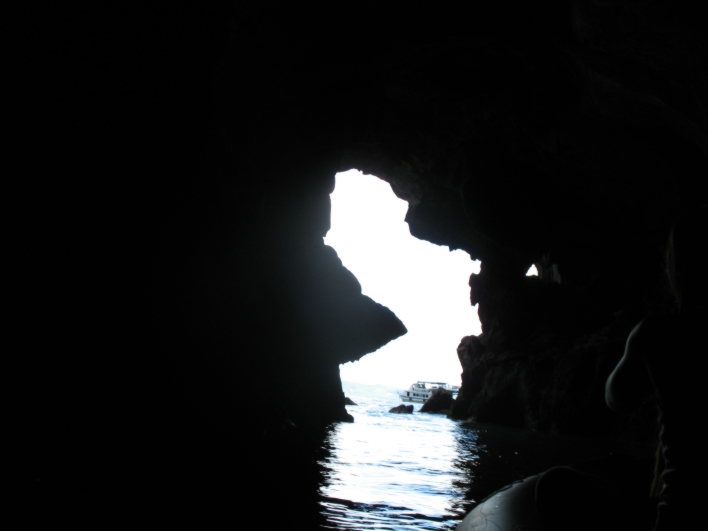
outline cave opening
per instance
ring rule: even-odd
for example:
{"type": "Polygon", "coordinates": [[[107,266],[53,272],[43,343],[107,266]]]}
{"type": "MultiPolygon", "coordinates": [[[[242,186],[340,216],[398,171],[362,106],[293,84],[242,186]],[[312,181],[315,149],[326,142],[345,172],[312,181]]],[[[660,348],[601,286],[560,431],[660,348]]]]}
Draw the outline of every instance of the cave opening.
{"type": "Polygon", "coordinates": [[[332,206],[331,227],[324,242],[335,249],[344,264],[359,280],[364,294],[391,309],[408,328],[408,333],[358,361],[343,364],[340,369],[342,380],[372,385],[381,384],[407,389],[416,380],[440,381],[459,386],[461,369],[456,350],[462,337],[482,332],[476,309],[470,305],[468,282],[471,274],[479,272],[480,261],[472,261],[466,252],[436,245],[413,237],[405,220],[408,203],[396,196],[387,182],[356,170],[336,174],[335,189],[331,196],[332,206]]]}

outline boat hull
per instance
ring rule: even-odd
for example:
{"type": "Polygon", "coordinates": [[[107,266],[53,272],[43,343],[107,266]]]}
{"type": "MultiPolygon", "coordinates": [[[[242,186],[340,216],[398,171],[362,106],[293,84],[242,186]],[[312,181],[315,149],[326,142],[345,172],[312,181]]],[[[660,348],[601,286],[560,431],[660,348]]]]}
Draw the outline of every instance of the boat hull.
{"type": "Polygon", "coordinates": [[[547,529],[535,509],[535,488],[539,475],[534,475],[506,486],[480,502],[462,521],[457,527],[455,531],[512,531],[522,529],[532,531],[541,531],[547,529]]]}
{"type": "Polygon", "coordinates": [[[411,397],[399,394],[399,396],[403,402],[413,402],[422,403],[426,402],[428,398],[411,397]]]}

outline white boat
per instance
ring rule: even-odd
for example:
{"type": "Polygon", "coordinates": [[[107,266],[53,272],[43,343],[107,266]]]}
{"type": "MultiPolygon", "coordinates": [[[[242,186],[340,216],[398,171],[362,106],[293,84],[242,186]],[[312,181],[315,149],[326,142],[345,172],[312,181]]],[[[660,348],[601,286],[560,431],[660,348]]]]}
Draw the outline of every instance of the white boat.
{"type": "Polygon", "coordinates": [[[402,401],[415,402],[423,402],[427,401],[435,390],[441,388],[448,390],[453,394],[453,398],[456,398],[460,388],[460,386],[452,385],[442,382],[417,381],[417,382],[411,385],[407,391],[398,391],[398,394],[402,401]]]}

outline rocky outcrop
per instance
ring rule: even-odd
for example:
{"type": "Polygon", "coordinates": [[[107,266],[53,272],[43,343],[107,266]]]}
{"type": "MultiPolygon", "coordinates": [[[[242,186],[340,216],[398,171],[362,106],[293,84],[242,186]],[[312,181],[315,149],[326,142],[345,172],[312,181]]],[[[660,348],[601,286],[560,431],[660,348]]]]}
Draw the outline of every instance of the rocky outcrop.
{"type": "Polygon", "coordinates": [[[282,273],[276,281],[282,288],[281,293],[290,316],[286,332],[294,363],[288,360],[288,371],[280,381],[281,392],[286,399],[290,415],[297,424],[326,423],[336,420],[348,420],[351,416],[344,410],[345,400],[339,376],[339,364],[354,361],[407,332],[405,326],[390,310],[362,294],[359,282],[342,264],[335,251],[320,240],[288,255],[282,263],[282,273]]]}
{"type": "Polygon", "coordinates": [[[405,413],[409,414],[413,413],[414,409],[414,405],[407,405],[401,404],[391,409],[390,408],[389,413],[405,413]]]}
{"type": "Polygon", "coordinates": [[[451,392],[442,388],[438,388],[433,391],[430,397],[423,405],[420,410],[422,412],[435,413],[448,412],[452,409],[454,402],[453,396],[451,392]]]}
{"type": "Polygon", "coordinates": [[[356,406],[357,404],[351,399],[350,398],[345,396],[345,405],[349,405],[356,406]]]}
{"type": "MultiPolygon", "coordinates": [[[[605,381],[624,352],[627,336],[635,324],[648,314],[648,307],[636,304],[610,315],[605,304],[613,295],[602,285],[577,286],[560,283],[548,274],[537,277],[521,277],[516,281],[503,283],[504,289],[499,289],[497,270],[483,267],[480,274],[471,276],[472,303],[478,304],[483,330],[482,335],[463,337],[457,352],[463,369],[463,385],[453,408],[453,416],[460,419],[473,417],[479,421],[593,437],[619,437],[637,442],[648,442],[654,437],[655,407],[653,398],[648,396],[642,408],[629,418],[618,417],[607,408],[604,398],[605,381]]],[[[663,308],[663,300],[647,301],[656,312],[663,308]]]]}

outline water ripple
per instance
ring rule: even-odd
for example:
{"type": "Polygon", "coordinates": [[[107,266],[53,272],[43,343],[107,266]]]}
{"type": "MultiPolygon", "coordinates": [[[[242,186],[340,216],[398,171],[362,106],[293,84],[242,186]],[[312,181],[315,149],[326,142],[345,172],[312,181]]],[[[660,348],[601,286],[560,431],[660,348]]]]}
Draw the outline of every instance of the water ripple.
{"type": "Polygon", "coordinates": [[[458,441],[458,424],[442,416],[416,413],[409,415],[388,413],[391,401],[372,399],[358,399],[359,405],[349,408],[357,420],[352,424],[340,424],[334,427],[329,437],[330,455],[320,463],[328,470],[320,488],[322,513],[329,529],[353,529],[431,530],[454,529],[467,510],[459,508],[466,492],[458,486],[466,484],[469,470],[455,465],[460,456],[458,441]]]}

